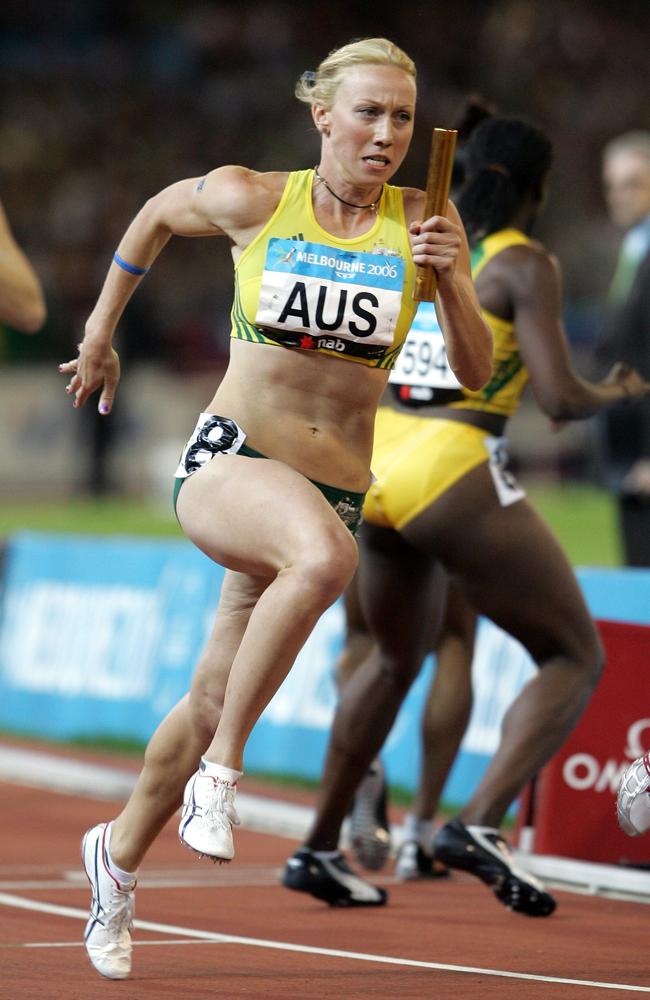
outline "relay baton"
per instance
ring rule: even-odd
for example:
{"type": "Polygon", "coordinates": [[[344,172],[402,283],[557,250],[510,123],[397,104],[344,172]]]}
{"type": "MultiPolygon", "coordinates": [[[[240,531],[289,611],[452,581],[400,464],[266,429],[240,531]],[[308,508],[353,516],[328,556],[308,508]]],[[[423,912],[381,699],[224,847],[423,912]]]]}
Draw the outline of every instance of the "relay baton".
{"type": "MultiPolygon", "coordinates": [[[[446,214],[457,134],[457,130],[436,128],[433,130],[427,177],[425,205],[423,218],[428,219],[433,216],[446,214]]],[[[416,264],[413,298],[418,301],[434,302],[436,291],[436,274],[433,268],[416,264]]]]}

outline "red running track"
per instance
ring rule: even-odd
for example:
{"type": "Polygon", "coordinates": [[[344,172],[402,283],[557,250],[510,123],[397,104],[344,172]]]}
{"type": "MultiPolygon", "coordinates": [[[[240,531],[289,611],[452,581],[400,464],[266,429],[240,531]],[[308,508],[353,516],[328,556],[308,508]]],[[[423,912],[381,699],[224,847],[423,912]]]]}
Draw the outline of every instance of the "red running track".
{"type": "Polygon", "coordinates": [[[332,909],[304,895],[287,891],[278,882],[293,841],[237,829],[235,862],[225,867],[200,861],[179,846],[174,822],[164,831],[141,869],[137,900],[133,975],[125,982],[104,981],[90,966],[81,942],[90,894],[79,861],[79,840],[85,828],[116,814],[120,805],[5,784],[1,786],[3,820],[0,832],[0,997],[10,1000],[80,1000],[118,996],[134,1000],[182,995],[193,1000],[242,997],[269,1000],[398,998],[557,1000],[650,993],[650,970],[646,952],[650,911],[645,904],[558,892],[559,908],[549,919],[531,919],[505,911],[484,886],[467,876],[457,875],[443,882],[399,885],[380,875],[376,882],[390,887],[390,905],[378,910],[332,909]]]}

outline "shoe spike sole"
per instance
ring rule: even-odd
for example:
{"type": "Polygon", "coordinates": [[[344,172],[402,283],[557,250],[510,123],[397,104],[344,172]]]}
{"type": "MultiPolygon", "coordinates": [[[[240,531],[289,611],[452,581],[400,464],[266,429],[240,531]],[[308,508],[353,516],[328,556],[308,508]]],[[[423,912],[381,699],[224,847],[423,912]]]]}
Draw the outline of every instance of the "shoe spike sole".
{"type": "Polygon", "coordinates": [[[179,837],[179,842],[182,846],[196,855],[200,861],[204,859],[213,862],[211,863],[221,865],[230,863],[231,859],[217,857],[197,851],[179,837]]]}

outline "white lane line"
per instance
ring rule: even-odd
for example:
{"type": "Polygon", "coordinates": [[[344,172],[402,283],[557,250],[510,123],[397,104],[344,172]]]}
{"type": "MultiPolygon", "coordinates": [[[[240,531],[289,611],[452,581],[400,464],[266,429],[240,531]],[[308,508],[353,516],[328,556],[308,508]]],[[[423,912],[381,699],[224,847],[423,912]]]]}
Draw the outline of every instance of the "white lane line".
{"type": "MultiPolygon", "coordinates": [[[[246,878],[245,876],[224,882],[206,883],[198,883],[194,878],[154,879],[146,879],[138,880],[138,888],[150,890],[195,889],[224,889],[248,887],[265,888],[263,887],[278,886],[281,872],[264,878],[246,878]]],[[[22,880],[0,881],[0,892],[37,891],[49,890],[64,891],[77,891],[88,886],[87,880],[84,875],[84,885],[66,880],[22,880]]]]}
{"type": "MultiPolygon", "coordinates": [[[[0,950],[35,949],[48,949],[52,948],[56,949],[69,948],[85,948],[84,941],[71,941],[69,942],[31,942],[8,944],[0,944],[0,950]]],[[[165,940],[154,939],[133,941],[133,947],[168,946],[172,946],[189,945],[194,946],[220,943],[222,942],[211,942],[193,939],[173,939],[165,940]]]]}
{"type": "MultiPolygon", "coordinates": [[[[135,928],[163,934],[179,935],[207,942],[230,944],[289,952],[316,955],[395,966],[416,968],[519,980],[571,985],[631,992],[650,993],[650,987],[512,972],[503,970],[431,962],[388,956],[354,952],[225,934],[147,921],[135,920],[135,928]]],[[[0,905],[13,907],[78,919],[87,920],[87,911],[36,901],[0,892],[0,905]]]]}

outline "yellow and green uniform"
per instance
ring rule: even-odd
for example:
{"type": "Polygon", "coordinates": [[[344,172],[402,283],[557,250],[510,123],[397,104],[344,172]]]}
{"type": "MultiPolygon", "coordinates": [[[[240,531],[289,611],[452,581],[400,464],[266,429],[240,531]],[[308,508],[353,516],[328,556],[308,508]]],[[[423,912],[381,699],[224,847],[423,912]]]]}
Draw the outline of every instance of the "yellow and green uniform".
{"type": "Polygon", "coordinates": [[[366,234],[349,239],[331,235],[317,221],[312,206],[313,169],[290,172],[279,204],[264,228],[241,254],[235,266],[235,290],[231,317],[233,338],[319,352],[378,368],[391,369],[405,340],[417,307],[412,295],[415,274],[400,188],[384,184],[374,224],[366,234]]]}
{"type": "MultiPolygon", "coordinates": [[[[518,407],[528,379],[528,373],[521,359],[513,323],[500,318],[483,309],[483,316],[491,329],[493,337],[493,373],[489,381],[482,389],[474,391],[462,387],[463,399],[450,405],[455,408],[478,410],[510,417],[518,407]]],[[[515,229],[504,229],[489,235],[476,246],[471,255],[472,276],[475,280],[487,264],[501,252],[514,246],[530,245],[531,241],[524,233],[515,229]]]]}
{"type": "MultiPolygon", "coordinates": [[[[378,412],[375,428],[372,468],[375,479],[368,492],[363,510],[364,519],[372,523],[400,530],[476,466],[488,462],[500,503],[508,505],[524,495],[505,468],[507,456],[504,441],[473,425],[381,407],[378,412]]],[[[408,339],[400,363],[391,380],[402,386],[399,370],[404,369],[411,380],[407,389],[444,390],[440,400],[453,409],[465,409],[509,416],[517,409],[529,375],[520,357],[514,325],[484,310],[483,315],[493,334],[493,375],[485,387],[475,392],[453,383],[443,369],[440,353],[442,338],[432,307],[428,308],[420,314],[419,333],[411,352],[408,339]],[[432,332],[428,346],[424,334],[427,321],[432,332]],[[454,392],[454,402],[445,395],[454,392]]],[[[472,253],[472,274],[474,279],[498,253],[512,246],[529,244],[531,240],[518,230],[506,229],[487,236],[472,253]]]]}
{"type": "MultiPolygon", "coordinates": [[[[231,337],[248,341],[313,351],[383,369],[392,368],[404,342],[417,307],[412,295],[415,276],[401,189],[386,184],[383,188],[374,224],[366,234],[347,240],[330,234],[315,219],[312,202],[313,169],[289,173],[279,204],[264,228],[244,250],[236,263],[231,337]]],[[[245,443],[246,433],[230,417],[204,412],[184,449],[175,475],[174,508],[184,480],[217,455],[230,454],[256,458],[266,457],[245,443]]],[[[360,523],[364,495],[311,480],[353,534],[360,523]]]]}

